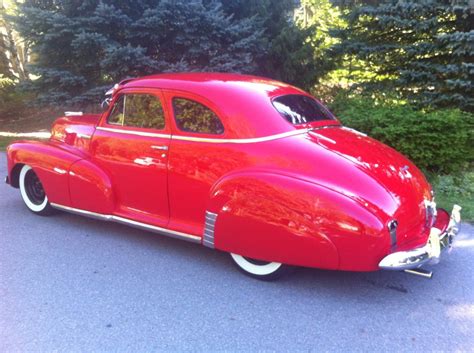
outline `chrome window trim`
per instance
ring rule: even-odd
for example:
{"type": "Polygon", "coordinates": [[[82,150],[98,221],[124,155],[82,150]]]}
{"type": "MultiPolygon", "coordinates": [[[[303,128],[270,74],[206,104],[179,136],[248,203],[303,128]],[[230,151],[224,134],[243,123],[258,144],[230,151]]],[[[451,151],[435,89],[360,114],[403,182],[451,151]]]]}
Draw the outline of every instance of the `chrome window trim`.
{"type": "Polygon", "coordinates": [[[54,203],[51,203],[51,206],[58,209],[72,213],[96,219],[107,221],[111,221],[131,226],[137,228],[150,231],[161,234],[171,237],[185,240],[196,243],[201,243],[201,237],[194,235],[163,228],[156,226],[136,221],[122,217],[113,215],[103,214],[93,212],[62,205],[54,203]]]}
{"type": "MultiPolygon", "coordinates": [[[[313,130],[311,129],[301,129],[268,136],[262,137],[253,138],[233,139],[213,138],[186,136],[166,134],[155,133],[139,131],[120,129],[104,127],[97,127],[98,130],[134,135],[152,137],[166,138],[170,138],[176,140],[199,142],[218,143],[228,143],[243,144],[264,142],[283,138],[303,134],[313,130]]],[[[322,135],[316,134],[320,136],[322,135]]]]}
{"type": "Polygon", "coordinates": [[[97,130],[107,131],[112,132],[141,136],[152,137],[167,138],[171,138],[171,134],[165,134],[155,133],[140,131],[129,130],[113,128],[103,127],[96,127],[97,130]]]}

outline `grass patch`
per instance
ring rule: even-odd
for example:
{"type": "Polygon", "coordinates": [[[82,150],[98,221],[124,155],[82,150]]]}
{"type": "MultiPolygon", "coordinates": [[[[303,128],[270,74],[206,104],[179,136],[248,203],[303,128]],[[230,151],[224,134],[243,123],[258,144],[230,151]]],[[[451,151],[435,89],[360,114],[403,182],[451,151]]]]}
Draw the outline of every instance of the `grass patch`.
{"type": "Polygon", "coordinates": [[[17,137],[13,137],[7,136],[9,137],[1,136],[0,137],[0,151],[5,151],[5,150],[8,145],[14,141],[20,139],[17,137]]]}
{"type": "Polygon", "coordinates": [[[0,151],[5,151],[7,146],[13,142],[15,141],[24,140],[44,141],[46,140],[42,139],[28,137],[8,136],[0,136],[0,151]]]}
{"type": "Polygon", "coordinates": [[[432,175],[429,178],[435,191],[437,207],[445,208],[449,212],[450,212],[454,203],[462,206],[461,217],[463,221],[474,222],[474,171],[468,171],[455,176],[451,175],[440,175],[442,176],[432,175]]]}
{"type": "Polygon", "coordinates": [[[472,197],[465,197],[444,193],[437,193],[436,198],[436,202],[438,207],[446,209],[450,213],[453,205],[456,204],[460,205],[462,208],[461,214],[461,218],[463,222],[467,222],[474,223],[474,202],[472,197]]]}

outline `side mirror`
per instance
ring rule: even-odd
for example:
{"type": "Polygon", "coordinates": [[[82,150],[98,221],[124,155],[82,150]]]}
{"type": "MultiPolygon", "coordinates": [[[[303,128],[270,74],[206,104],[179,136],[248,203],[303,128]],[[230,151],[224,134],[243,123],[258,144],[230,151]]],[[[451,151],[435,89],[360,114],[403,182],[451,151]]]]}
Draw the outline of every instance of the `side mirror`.
{"type": "Polygon", "coordinates": [[[102,101],[101,105],[102,109],[105,109],[109,107],[110,105],[110,101],[111,103],[112,98],[106,98],[102,101]]]}

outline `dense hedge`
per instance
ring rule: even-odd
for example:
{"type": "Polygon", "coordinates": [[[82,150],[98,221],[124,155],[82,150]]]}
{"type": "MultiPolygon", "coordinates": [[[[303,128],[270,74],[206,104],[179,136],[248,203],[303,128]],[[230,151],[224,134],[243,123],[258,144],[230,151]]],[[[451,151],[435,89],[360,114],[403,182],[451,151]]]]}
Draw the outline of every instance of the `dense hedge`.
{"type": "Polygon", "coordinates": [[[334,112],[345,125],[366,133],[370,136],[384,142],[407,156],[419,167],[427,171],[439,173],[455,173],[467,168],[472,165],[474,157],[473,128],[473,115],[456,109],[448,109],[429,111],[419,110],[395,100],[387,99],[383,100],[357,95],[350,96],[344,93],[338,95],[330,106],[334,112]]]}

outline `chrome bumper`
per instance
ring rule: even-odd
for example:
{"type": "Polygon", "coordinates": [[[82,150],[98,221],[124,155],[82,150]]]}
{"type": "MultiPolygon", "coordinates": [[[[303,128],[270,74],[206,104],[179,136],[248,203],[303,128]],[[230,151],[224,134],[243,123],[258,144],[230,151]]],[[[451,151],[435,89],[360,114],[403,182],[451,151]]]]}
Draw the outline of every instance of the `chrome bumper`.
{"type": "Polygon", "coordinates": [[[380,269],[391,270],[406,270],[419,268],[421,266],[428,263],[435,263],[439,262],[441,251],[449,247],[460,229],[461,215],[460,216],[461,207],[454,204],[449,223],[446,229],[443,233],[437,228],[431,228],[429,239],[425,246],[406,251],[395,252],[386,256],[380,261],[379,266],[380,269]]]}

